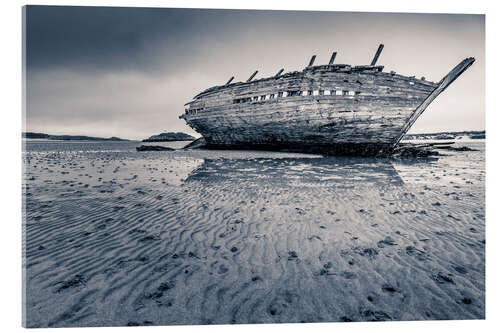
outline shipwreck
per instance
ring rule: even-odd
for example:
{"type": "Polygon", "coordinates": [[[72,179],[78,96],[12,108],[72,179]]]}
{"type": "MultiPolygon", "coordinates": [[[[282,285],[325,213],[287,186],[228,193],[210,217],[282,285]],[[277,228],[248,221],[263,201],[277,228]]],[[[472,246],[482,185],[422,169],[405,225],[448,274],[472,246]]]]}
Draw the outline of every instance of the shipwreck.
{"type": "Polygon", "coordinates": [[[404,76],[393,72],[383,72],[384,67],[376,64],[383,48],[381,43],[370,65],[353,66],[346,64],[335,64],[336,51],[332,55],[327,65],[314,65],[316,55],[313,55],[307,67],[301,71],[283,73],[283,68],[274,76],[254,80],[257,70],[244,82],[233,82],[234,76],[225,84],[209,88],[196,95],[186,106],[185,112],[179,117],[204,137],[208,148],[223,149],[244,149],[277,150],[335,155],[385,156],[392,153],[408,130],[436,97],[441,93],[476,60],[471,57],[463,60],[437,83],[412,76],[404,76]]]}

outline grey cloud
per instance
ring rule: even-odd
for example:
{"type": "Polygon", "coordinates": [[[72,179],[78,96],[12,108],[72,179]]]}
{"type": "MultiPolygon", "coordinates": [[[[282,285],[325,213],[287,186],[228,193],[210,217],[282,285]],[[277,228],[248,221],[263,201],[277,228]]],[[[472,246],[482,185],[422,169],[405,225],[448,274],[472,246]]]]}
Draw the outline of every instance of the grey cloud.
{"type": "Polygon", "coordinates": [[[462,59],[469,56],[476,56],[477,62],[440,97],[435,101],[414,126],[413,131],[427,131],[457,129],[484,129],[484,15],[405,14],[220,10],[27,6],[27,59],[28,87],[27,129],[42,132],[142,138],[164,130],[191,131],[177,116],[183,112],[183,105],[202,89],[224,82],[233,75],[241,82],[258,68],[260,77],[275,74],[281,67],[288,71],[303,69],[312,54],[318,54],[317,63],[326,63],[332,51],[338,51],[337,63],[368,64],[379,42],[386,45],[379,61],[386,69],[409,75],[424,76],[436,82],[462,59]]]}

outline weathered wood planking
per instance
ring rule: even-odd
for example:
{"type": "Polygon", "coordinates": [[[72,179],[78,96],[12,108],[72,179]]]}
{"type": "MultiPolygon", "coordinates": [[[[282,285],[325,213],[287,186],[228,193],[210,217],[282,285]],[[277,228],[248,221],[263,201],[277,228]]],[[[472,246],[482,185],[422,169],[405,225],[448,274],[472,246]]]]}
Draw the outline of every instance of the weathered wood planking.
{"type": "Polygon", "coordinates": [[[438,86],[422,103],[419,107],[415,109],[415,110],[406,123],[401,132],[392,145],[396,146],[418,118],[425,110],[436,97],[441,93],[466,70],[474,63],[475,59],[471,57],[465,59],[460,63],[451,71],[440,81],[438,86]]]}
{"type": "Polygon", "coordinates": [[[404,134],[435,97],[472,64],[473,58],[466,59],[448,74],[439,84],[421,79],[383,72],[383,66],[374,66],[384,45],[380,45],[370,66],[352,66],[340,64],[332,65],[336,53],[333,53],[328,65],[313,66],[315,55],[311,59],[308,67],[302,71],[282,74],[282,70],[272,77],[252,81],[257,71],[245,83],[238,82],[210,88],[200,93],[190,102],[186,114],[181,116],[190,126],[203,135],[209,145],[222,148],[281,149],[332,154],[376,155],[391,152],[404,134]],[[312,92],[312,95],[282,96],[277,93],[298,92],[312,92]],[[320,91],[329,90],[331,95],[319,95],[320,91]],[[261,96],[268,96],[262,101],[261,96]]]}

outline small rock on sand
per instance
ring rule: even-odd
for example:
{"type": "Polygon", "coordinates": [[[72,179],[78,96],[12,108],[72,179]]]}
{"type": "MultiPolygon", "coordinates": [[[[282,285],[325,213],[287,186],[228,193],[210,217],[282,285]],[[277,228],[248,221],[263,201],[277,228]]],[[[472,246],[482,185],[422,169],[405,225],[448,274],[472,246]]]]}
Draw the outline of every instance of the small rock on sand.
{"type": "Polygon", "coordinates": [[[159,146],[150,146],[142,145],[136,148],[137,151],[172,151],[176,149],[174,149],[169,147],[159,146]]]}

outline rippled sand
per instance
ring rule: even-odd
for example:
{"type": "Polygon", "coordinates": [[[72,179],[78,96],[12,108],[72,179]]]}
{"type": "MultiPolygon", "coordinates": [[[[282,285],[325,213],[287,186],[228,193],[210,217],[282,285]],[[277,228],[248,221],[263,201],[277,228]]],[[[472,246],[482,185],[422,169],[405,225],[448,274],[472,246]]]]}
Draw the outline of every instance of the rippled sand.
{"type": "Polygon", "coordinates": [[[283,153],[211,151],[137,152],[128,143],[107,145],[28,144],[24,155],[25,177],[25,326],[33,327],[309,322],[395,320],[484,319],[485,271],[484,143],[470,144],[481,150],[473,152],[442,152],[450,155],[425,162],[323,157],[283,153]]]}

